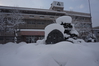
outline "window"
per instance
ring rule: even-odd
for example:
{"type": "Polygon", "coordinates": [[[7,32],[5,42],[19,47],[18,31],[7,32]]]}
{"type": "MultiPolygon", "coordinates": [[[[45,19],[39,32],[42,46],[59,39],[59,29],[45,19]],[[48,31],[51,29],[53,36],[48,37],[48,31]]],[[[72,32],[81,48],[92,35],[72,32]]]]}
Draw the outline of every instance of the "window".
{"type": "Polygon", "coordinates": [[[40,18],[44,18],[44,16],[40,16],[40,18]]]}
{"type": "Polygon", "coordinates": [[[62,11],[59,9],[57,9],[57,11],[62,11]]]}
{"type": "Polygon", "coordinates": [[[34,15],[30,15],[31,18],[34,18],[34,15]]]}
{"type": "Polygon", "coordinates": [[[31,22],[27,22],[27,24],[31,24],[31,22]]]}
{"type": "Polygon", "coordinates": [[[55,17],[50,17],[50,19],[53,19],[55,17]]]}
{"type": "Polygon", "coordinates": [[[76,16],[75,19],[78,19],[78,16],[76,16]]]}
{"type": "Polygon", "coordinates": [[[34,24],[36,23],[32,21],[28,21],[30,22],[27,22],[27,24],[34,24]]]}
{"type": "Polygon", "coordinates": [[[36,24],[44,24],[44,22],[39,22],[36,24]]]}
{"type": "Polygon", "coordinates": [[[35,22],[32,22],[32,24],[35,24],[35,22]]]}
{"type": "Polygon", "coordinates": [[[79,17],[77,18],[81,21],[84,21],[85,18],[83,17],[79,17]]]}
{"type": "Polygon", "coordinates": [[[7,39],[5,40],[14,40],[14,37],[10,36],[5,38],[7,39]]]}
{"type": "Polygon", "coordinates": [[[87,27],[90,28],[91,28],[91,24],[87,24],[87,27]]]}
{"type": "Polygon", "coordinates": [[[59,6],[61,6],[61,3],[59,2],[56,4],[59,6]]]}
{"type": "Polygon", "coordinates": [[[4,37],[0,36],[0,40],[3,40],[3,38],[4,37]]]}

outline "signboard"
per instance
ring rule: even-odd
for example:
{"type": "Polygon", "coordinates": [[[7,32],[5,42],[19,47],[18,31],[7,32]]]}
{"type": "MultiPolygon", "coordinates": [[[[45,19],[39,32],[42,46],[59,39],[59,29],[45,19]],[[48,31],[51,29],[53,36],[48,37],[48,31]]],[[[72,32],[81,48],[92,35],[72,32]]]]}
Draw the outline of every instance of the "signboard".
{"type": "Polygon", "coordinates": [[[63,7],[63,5],[64,7],[63,2],[54,1],[52,4],[52,6],[63,7]]]}

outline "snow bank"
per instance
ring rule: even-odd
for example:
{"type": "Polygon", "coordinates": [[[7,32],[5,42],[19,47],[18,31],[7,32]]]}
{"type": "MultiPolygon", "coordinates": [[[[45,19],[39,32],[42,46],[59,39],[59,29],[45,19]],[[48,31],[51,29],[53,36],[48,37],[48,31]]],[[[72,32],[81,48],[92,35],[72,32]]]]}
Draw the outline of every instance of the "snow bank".
{"type": "Polygon", "coordinates": [[[99,43],[87,43],[73,44],[69,42],[63,41],[64,42],[60,42],[56,44],[50,45],[38,44],[38,45],[35,43],[27,44],[23,42],[19,44],[10,43],[3,45],[0,44],[0,66],[99,66],[99,43]]]}

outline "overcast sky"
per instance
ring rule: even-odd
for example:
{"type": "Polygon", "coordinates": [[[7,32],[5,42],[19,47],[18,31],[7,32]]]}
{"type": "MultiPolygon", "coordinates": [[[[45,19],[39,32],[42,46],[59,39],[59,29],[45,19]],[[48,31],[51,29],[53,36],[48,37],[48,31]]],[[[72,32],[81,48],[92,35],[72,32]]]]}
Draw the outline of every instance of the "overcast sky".
{"type": "MultiPolygon", "coordinates": [[[[12,6],[25,7],[34,8],[38,8],[49,9],[51,4],[53,1],[57,1],[64,2],[64,10],[70,10],[80,12],[90,13],[89,9],[89,5],[88,0],[0,0],[0,5],[5,6],[12,6]]],[[[92,18],[92,22],[93,26],[92,24],[93,27],[99,26],[99,0],[90,0],[91,10],[92,18]]]]}

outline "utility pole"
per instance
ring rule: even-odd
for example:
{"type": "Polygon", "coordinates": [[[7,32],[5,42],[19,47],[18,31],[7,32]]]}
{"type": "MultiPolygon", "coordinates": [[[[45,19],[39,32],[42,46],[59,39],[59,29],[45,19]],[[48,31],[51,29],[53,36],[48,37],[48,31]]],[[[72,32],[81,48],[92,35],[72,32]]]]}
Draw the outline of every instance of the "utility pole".
{"type": "Polygon", "coordinates": [[[89,7],[90,17],[92,17],[91,12],[90,0],[88,0],[89,7]]]}
{"type": "MultiPolygon", "coordinates": [[[[91,10],[90,0],[88,0],[89,8],[90,16],[91,20],[91,24],[92,24],[92,17],[91,10]]],[[[91,26],[92,31],[91,29],[92,33],[93,33],[93,30],[92,25],[91,26]]]]}

